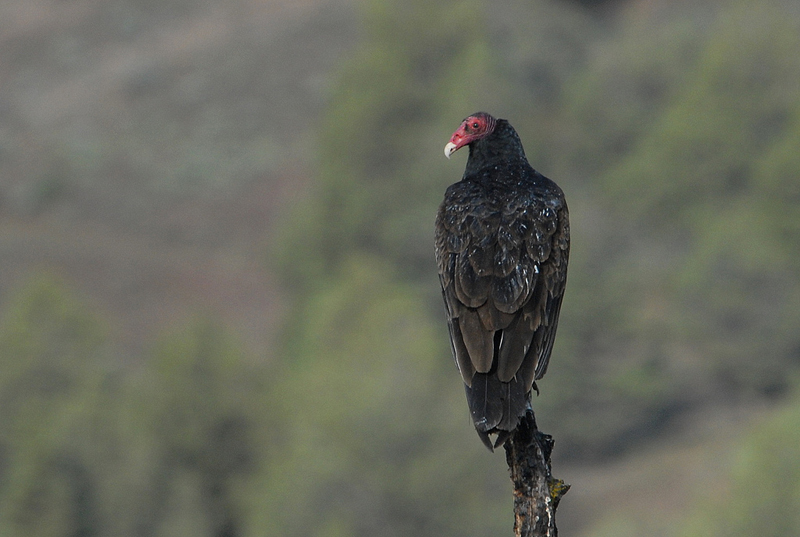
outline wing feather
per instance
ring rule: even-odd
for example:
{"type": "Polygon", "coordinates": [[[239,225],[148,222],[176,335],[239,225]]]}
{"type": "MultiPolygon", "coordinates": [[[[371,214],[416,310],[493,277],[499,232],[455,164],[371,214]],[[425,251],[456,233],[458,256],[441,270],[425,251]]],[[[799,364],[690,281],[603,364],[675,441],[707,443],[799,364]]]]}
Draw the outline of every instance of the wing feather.
{"type": "Polygon", "coordinates": [[[470,308],[476,308],[485,303],[489,295],[492,285],[492,280],[490,276],[481,276],[473,269],[468,256],[458,254],[457,258],[455,272],[454,276],[456,296],[461,303],[470,308]]]}
{"type": "Polygon", "coordinates": [[[477,311],[472,310],[468,310],[461,313],[458,319],[464,344],[469,354],[472,363],[476,371],[480,373],[488,373],[492,366],[494,350],[493,333],[484,329],[477,311]]]}
{"type": "Polygon", "coordinates": [[[465,345],[459,323],[458,319],[450,319],[448,324],[450,331],[452,349],[460,373],[465,384],[471,386],[473,377],[476,372],[471,360],[470,355],[465,345]]]}
{"type": "Polygon", "coordinates": [[[533,316],[520,312],[503,332],[503,336],[499,348],[497,374],[501,382],[509,382],[514,378],[523,362],[532,341],[535,328],[533,324],[533,316]]]}

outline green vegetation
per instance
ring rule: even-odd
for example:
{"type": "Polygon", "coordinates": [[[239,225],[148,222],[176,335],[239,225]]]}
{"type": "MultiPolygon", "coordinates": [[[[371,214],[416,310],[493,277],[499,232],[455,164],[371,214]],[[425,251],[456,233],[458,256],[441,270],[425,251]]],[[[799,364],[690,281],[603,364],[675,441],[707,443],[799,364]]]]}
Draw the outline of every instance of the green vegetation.
{"type": "Polygon", "coordinates": [[[400,284],[391,267],[365,256],[348,260],[344,266],[346,276],[316,294],[317,306],[309,310],[292,356],[296,359],[286,364],[276,407],[271,410],[286,418],[288,428],[283,439],[284,447],[266,489],[271,535],[419,535],[436,534],[481,535],[488,531],[502,531],[504,518],[495,516],[506,504],[502,493],[491,500],[488,493],[505,485],[501,459],[495,465],[477,464],[476,455],[485,455],[464,420],[458,420],[462,403],[458,382],[451,377],[451,363],[436,358],[449,352],[441,333],[429,321],[420,290],[400,284]],[[493,510],[484,525],[474,525],[474,516],[493,510]],[[440,391],[439,386],[450,386],[454,390],[440,391]]]}
{"type": "MultiPolygon", "coordinates": [[[[572,212],[573,244],[568,288],[552,364],[534,404],[541,428],[554,435],[561,460],[603,461],[634,450],[685,411],[715,405],[786,401],[792,405],[747,433],[728,489],[716,491],[686,523],[685,535],[789,535],[798,533],[797,402],[800,301],[800,12],[791,0],[748,2],[635,2],[598,18],[572,2],[518,2],[370,0],[359,6],[360,42],[338,70],[315,134],[314,180],[272,235],[270,266],[287,290],[284,330],[271,362],[244,346],[220,319],[200,317],[163,329],[155,344],[123,354],[110,322],[54,275],[32,275],[5,301],[0,326],[0,535],[97,536],[470,536],[503,534],[511,529],[509,489],[502,454],[489,456],[471,429],[460,379],[450,356],[432,253],[432,220],[445,188],[463,173],[463,154],[446,162],[440,150],[462,117],[481,108],[510,119],[519,130],[532,164],[565,188],[572,212]]],[[[43,158],[35,177],[11,202],[28,197],[31,213],[48,210],[113,170],[119,177],[143,177],[148,189],[217,191],[258,170],[279,167],[277,137],[240,109],[246,129],[214,107],[184,101],[160,118],[159,73],[148,73],[135,87],[130,119],[105,143],[66,136],[43,158]],[[181,134],[193,118],[200,127],[192,140],[181,134]]],[[[253,82],[245,73],[258,54],[244,54],[229,64],[221,51],[210,57],[239,88],[253,82]]],[[[609,516],[608,535],[635,534],[636,524],[609,516]]],[[[0,153],[17,154],[18,142],[0,132],[0,153]]],[[[144,222],[147,195],[126,209],[144,222]]],[[[130,6],[133,21],[146,16],[130,6]]]]}
{"type": "Polygon", "coordinates": [[[800,458],[800,402],[796,396],[769,419],[749,432],[737,450],[725,488],[708,493],[698,494],[696,513],[680,535],[684,537],[734,537],[756,535],[775,537],[798,534],[800,530],[800,467],[797,463],[800,458]]]}
{"type": "Polygon", "coordinates": [[[434,4],[423,2],[365,2],[362,15],[366,35],[363,44],[341,68],[341,74],[319,132],[318,174],[313,193],[296,208],[276,246],[276,258],[288,281],[303,289],[338,274],[342,263],[353,252],[369,252],[391,261],[404,276],[420,281],[430,276],[433,265],[430,243],[432,221],[446,178],[446,163],[436,157],[441,135],[470,103],[484,101],[492,80],[486,31],[481,27],[480,4],[471,0],[451,0],[434,4]]]}
{"type": "Polygon", "coordinates": [[[197,320],[163,338],[146,364],[133,371],[121,371],[109,353],[109,344],[98,317],[65,290],[63,283],[43,274],[23,286],[9,305],[0,334],[0,356],[4,373],[0,393],[4,411],[0,423],[0,452],[3,456],[0,477],[0,534],[9,535],[185,535],[190,528],[200,534],[221,535],[221,528],[239,529],[242,500],[238,493],[258,464],[270,455],[269,419],[259,415],[268,389],[260,380],[261,374],[248,369],[230,337],[208,321],[197,320]]]}
{"type": "Polygon", "coordinates": [[[501,11],[493,26],[465,16],[450,26],[451,13],[467,11],[456,3],[433,9],[412,4],[403,10],[388,1],[371,3],[364,20],[369,32],[353,59],[344,66],[320,136],[319,184],[286,225],[278,247],[289,253],[278,258],[288,281],[298,284],[296,315],[305,319],[318,304],[314,282],[337,283],[343,262],[355,253],[375,255],[389,263],[400,279],[423,287],[429,297],[429,323],[441,323],[430,245],[432,215],[446,185],[460,175],[460,165],[444,162],[435,151],[464,114],[484,106],[514,119],[534,164],[566,189],[573,213],[574,250],[554,365],[536,405],[555,420],[551,430],[570,455],[593,458],[617,452],[633,438],[650,435],[680,411],[708,401],[779,395],[789,387],[799,341],[791,332],[799,317],[795,202],[784,194],[794,191],[797,91],[800,39],[796,19],[782,16],[787,5],[767,1],[756,15],[748,4],[664,7],[661,17],[624,17],[610,34],[578,10],[558,4],[501,11]],[[548,21],[533,32],[536,46],[512,46],[525,41],[521,20],[548,21]]]}
{"type": "Polygon", "coordinates": [[[65,530],[77,533],[92,525],[93,507],[90,461],[79,447],[93,431],[92,417],[100,411],[102,370],[108,357],[105,341],[98,319],[94,317],[52,277],[43,275],[32,280],[9,301],[0,333],[0,358],[3,373],[0,390],[3,412],[0,421],[0,452],[2,456],[2,472],[0,476],[0,532],[10,535],[62,535],[65,530]]]}

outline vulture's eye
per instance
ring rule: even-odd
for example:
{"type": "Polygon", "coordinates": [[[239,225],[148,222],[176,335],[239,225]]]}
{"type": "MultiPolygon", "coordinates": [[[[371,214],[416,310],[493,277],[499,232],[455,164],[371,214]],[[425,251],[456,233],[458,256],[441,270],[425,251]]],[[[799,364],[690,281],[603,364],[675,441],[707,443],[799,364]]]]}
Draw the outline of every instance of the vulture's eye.
{"type": "Polygon", "coordinates": [[[480,125],[478,122],[473,122],[472,127],[474,129],[478,129],[480,125]]]}

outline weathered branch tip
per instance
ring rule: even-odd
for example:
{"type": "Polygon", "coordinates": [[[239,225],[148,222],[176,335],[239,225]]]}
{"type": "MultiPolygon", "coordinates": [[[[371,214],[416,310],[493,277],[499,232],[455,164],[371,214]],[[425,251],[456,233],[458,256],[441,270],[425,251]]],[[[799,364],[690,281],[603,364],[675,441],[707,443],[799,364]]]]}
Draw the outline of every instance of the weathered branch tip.
{"type": "Polygon", "coordinates": [[[552,437],[538,430],[532,410],[528,410],[512,436],[505,444],[506,458],[514,488],[514,510],[515,516],[514,533],[515,537],[557,537],[555,513],[561,499],[571,487],[563,481],[552,476],[550,457],[554,443],[552,437]]]}

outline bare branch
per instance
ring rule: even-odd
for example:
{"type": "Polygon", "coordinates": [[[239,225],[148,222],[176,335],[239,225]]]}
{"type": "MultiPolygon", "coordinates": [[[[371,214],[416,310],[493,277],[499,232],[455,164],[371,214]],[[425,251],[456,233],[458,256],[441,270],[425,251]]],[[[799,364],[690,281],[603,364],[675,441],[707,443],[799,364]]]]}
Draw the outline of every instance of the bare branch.
{"type": "Polygon", "coordinates": [[[506,457],[514,490],[514,510],[515,516],[514,533],[515,537],[557,537],[555,514],[560,499],[571,487],[562,480],[552,478],[550,456],[554,443],[552,437],[538,430],[532,410],[528,410],[510,439],[505,445],[506,457]]]}

